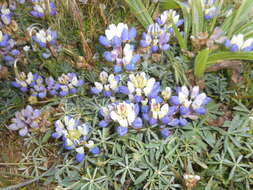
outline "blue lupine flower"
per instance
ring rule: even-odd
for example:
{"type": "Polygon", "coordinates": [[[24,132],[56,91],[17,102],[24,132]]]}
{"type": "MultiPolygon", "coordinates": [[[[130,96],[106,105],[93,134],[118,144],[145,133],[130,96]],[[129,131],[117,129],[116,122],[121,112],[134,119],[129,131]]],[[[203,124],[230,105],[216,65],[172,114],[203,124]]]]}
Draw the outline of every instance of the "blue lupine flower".
{"type": "Polygon", "coordinates": [[[143,124],[142,119],[138,117],[139,118],[136,118],[132,124],[133,127],[137,129],[142,128],[143,124]]]}
{"type": "Polygon", "coordinates": [[[56,45],[57,33],[56,31],[52,30],[50,28],[47,30],[46,31],[42,29],[37,32],[34,36],[32,36],[33,41],[34,41],[38,44],[40,48],[46,48],[48,44],[51,45],[56,45]]]}
{"type": "Polygon", "coordinates": [[[23,92],[27,92],[29,90],[30,86],[32,83],[34,79],[34,75],[30,72],[26,75],[26,74],[22,72],[21,74],[20,72],[19,78],[16,78],[16,81],[14,81],[11,83],[12,85],[13,86],[20,89],[23,92]]]}
{"type": "Polygon", "coordinates": [[[2,57],[3,61],[8,65],[13,65],[13,62],[14,64],[16,58],[20,53],[20,51],[16,49],[15,48],[16,42],[12,39],[10,39],[8,35],[1,32],[0,30],[0,50],[2,57]]]}
{"type": "Polygon", "coordinates": [[[169,129],[167,128],[162,128],[161,131],[161,135],[165,138],[169,137],[171,133],[169,129]]]}
{"type": "Polygon", "coordinates": [[[105,51],[103,54],[104,59],[109,62],[115,62],[114,70],[115,74],[121,72],[123,68],[127,70],[128,71],[132,71],[136,69],[136,64],[140,59],[140,55],[134,53],[134,46],[129,43],[135,38],[137,33],[135,28],[131,28],[129,29],[127,25],[123,23],[119,23],[117,26],[113,24],[109,25],[108,29],[106,29],[105,34],[105,36],[100,36],[99,39],[100,44],[108,48],[112,47],[112,50],[108,51],[105,51]]]}
{"type": "Polygon", "coordinates": [[[8,45],[9,37],[7,34],[2,33],[2,31],[0,31],[0,47],[6,47],[8,45]]]}
{"type": "Polygon", "coordinates": [[[253,50],[253,38],[250,38],[245,41],[244,39],[244,35],[242,34],[237,34],[239,35],[234,35],[231,40],[228,40],[228,39],[224,41],[225,48],[226,47],[230,49],[230,51],[234,52],[243,51],[248,52],[253,50]]]}
{"type": "MultiPolygon", "coordinates": [[[[80,121],[75,119],[68,116],[65,116],[63,120],[57,120],[55,123],[55,131],[52,135],[52,137],[58,139],[62,138],[64,148],[67,150],[71,150],[73,149],[77,152],[76,157],[75,157],[78,162],[81,162],[84,158],[85,157],[83,144],[90,149],[94,145],[93,141],[89,141],[87,144],[88,137],[87,136],[90,130],[90,125],[86,123],[82,124],[80,121]]],[[[99,151],[95,149],[94,152],[99,153],[99,151]]]]}
{"type": "Polygon", "coordinates": [[[148,98],[156,98],[159,92],[160,88],[160,84],[156,82],[154,78],[149,78],[143,71],[142,73],[136,74],[137,75],[131,74],[129,76],[129,80],[127,84],[128,86],[129,94],[129,98],[131,101],[139,103],[140,101],[145,99],[148,98]]]}
{"type": "Polygon", "coordinates": [[[90,151],[93,155],[100,154],[100,150],[99,147],[94,147],[90,149],[90,151]]]}
{"type": "Polygon", "coordinates": [[[57,95],[58,93],[59,87],[60,89],[60,84],[57,83],[53,78],[54,77],[49,76],[51,77],[49,77],[45,79],[46,86],[47,92],[48,90],[50,94],[53,95],[57,95]]]}
{"type": "MultiPolygon", "coordinates": [[[[216,0],[202,0],[200,1],[201,3],[202,9],[204,13],[204,16],[206,20],[209,20],[216,16],[218,13],[218,9],[216,5],[215,6],[216,0]]],[[[192,6],[192,0],[188,0],[188,4],[185,5],[189,7],[187,8],[191,8],[192,6]]]]}
{"type": "Polygon", "coordinates": [[[104,71],[102,72],[101,72],[99,77],[100,81],[101,82],[95,82],[94,85],[96,86],[92,87],[91,88],[91,92],[94,94],[99,94],[101,93],[108,97],[117,92],[118,92],[119,88],[119,83],[120,79],[119,77],[112,74],[108,75],[108,73],[104,71]]]}
{"type": "Polygon", "coordinates": [[[169,49],[170,45],[168,43],[170,39],[170,34],[162,29],[160,28],[159,24],[155,23],[148,26],[147,33],[144,32],[142,35],[142,39],[140,42],[140,46],[144,48],[150,48],[150,49],[152,53],[156,53],[160,49],[161,51],[165,51],[169,49]]]}
{"type": "Polygon", "coordinates": [[[1,23],[5,25],[7,25],[11,24],[13,14],[9,8],[8,8],[6,4],[5,4],[1,6],[0,7],[0,26],[1,24],[1,23]]]}
{"type": "Polygon", "coordinates": [[[84,83],[84,81],[80,79],[78,79],[76,73],[68,73],[66,74],[62,74],[58,79],[60,94],[62,96],[67,96],[69,94],[73,94],[77,93],[77,88],[83,85],[84,83]]]}
{"type": "MultiPolygon", "coordinates": [[[[32,1],[36,4],[33,6],[33,10],[31,11],[30,12],[31,15],[38,18],[43,18],[45,16],[46,12],[46,8],[45,1],[43,0],[38,0],[36,1],[32,1]]],[[[51,16],[55,16],[57,13],[56,7],[54,2],[49,2],[49,13],[51,16]]]]}
{"type": "Polygon", "coordinates": [[[128,128],[127,127],[123,127],[119,126],[118,128],[117,126],[117,133],[121,136],[123,136],[127,134],[128,130],[128,128]]]}
{"type": "Polygon", "coordinates": [[[32,84],[31,93],[32,94],[30,95],[35,96],[42,99],[46,97],[47,93],[47,90],[45,86],[44,80],[42,76],[38,76],[38,77],[35,78],[35,76],[32,84]]]}
{"type": "Polygon", "coordinates": [[[162,13],[161,16],[156,19],[156,21],[166,32],[173,33],[172,25],[174,24],[178,27],[182,25],[184,22],[184,20],[182,19],[180,19],[180,15],[174,10],[170,9],[171,10],[167,10],[162,13]]]}
{"type": "Polygon", "coordinates": [[[25,136],[28,134],[29,130],[29,128],[37,128],[40,126],[41,118],[41,111],[37,109],[33,109],[29,104],[27,107],[19,112],[17,112],[16,111],[15,116],[11,121],[12,123],[8,126],[7,127],[8,129],[16,131],[18,130],[20,136],[25,136]]]}
{"type": "Polygon", "coordinates": [[[104,120],[103,120],[99,122],[99,127],[103,128],[108,126],[109,123],[104,120]]]}
{"type": "Polygon", "coordinates": [[[136,37],[136,33],[137,33],[135,28],[128,28],[127,24],[121,23],[120,22],[117,26],[114,24],[109,25],[105,32],[105,36],[100,36],[99,39],[100,44],[108,48],[108,47],[112,46],[114,47],[118,47],[121,45],[121,41],[126,42],[128,42],[132,40],[136,37]]]}
{"type": "Polygon", "coordinates": [[[112,55],[114,56],[114,61],[116,61],[116,65],[118,65],[118,71],[122,70],[122,68],[124,68],[128,71],[131,71],[136,69],[136,63],[139,62],[140,58],[140,56],[139,55],[134,53],[134,46],[130,44],[125,44],[123,51],[117,48],[112,51],[112,55]]]}

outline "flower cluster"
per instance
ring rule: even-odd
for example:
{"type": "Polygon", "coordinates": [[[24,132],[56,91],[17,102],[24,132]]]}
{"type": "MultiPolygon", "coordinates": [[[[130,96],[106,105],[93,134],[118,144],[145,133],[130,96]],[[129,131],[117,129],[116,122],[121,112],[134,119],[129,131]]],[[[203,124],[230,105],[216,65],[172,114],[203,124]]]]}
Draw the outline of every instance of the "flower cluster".
{"type": "Polygon", "coordinates": [[[16,42],[12,39],[8,36],[10,35],[4,34],[0,29],[0,53],[3,60],[7,65],[12,65],[16,59],[14,58],[20,54],[20,51],[16,49],[15,50],[15,46],[16,42]]]}
{"type": "Polygon", "coordinates": [[[8,25],[11,24],[12,19],[13,15],[13,14],[9,8],[8,8],[7,4],[2,4],[4,5],[0,5],[0,28],[4,26],[4,25],[8,25]]]}
{"type": "Polygon", "coordinates": [[[170,39],[170,34],[162,29],[161,28],[159,25],[160,24],[155,23],[148,26],[147,32],[145,32],[142,34],[142,38],[140,42],[140,46],[144,48],[148,48],[150,49],[152,53],[156,53],[160,49],[161,51],[165,51],[169,49],[170,45],[168,43],[170,39]]]}
{"type": "MultiPolygon", "coordinates": [[[[33,10],[31,11],[30,12],[31,15],[38,18],[42,18],[45,17],[46,12],[47,8],[44,0],[32,0],[33,4],[34,2],[33,10]]],[[[56,7],[54,2],[49,2],[48,9],[49,9],[48,11],[51,16],[55,16],[57,13],[56,7]]]]}
{"type": "Polygon", "coordinates": [[[100,109],[100,114],[103,118],[99,123],[99,127],[106,127],[112,123],[116,123],[117,127],[117,131],[120,136],[124,135],[128,132],[128,128],[131,127],[137,129],[143,128],[144,123],[151,126],[156,125],[160,127],[160,130],[163,137],[167,137],[170,135],[169,126],[185,126],[187,123],[187,119],[197,119],[199,115],[206,114],[205,105],[209,103],[210,99],[205,93],[201,93],[198,86],[193,87],[191,91],[185,86],[179,87],[176,90],[176,94],[172,96],[172,89],[168,87],[161,91],[160,88],[160,83],[153,78],[148,77],[147,73],[141,72],[143,73],[129,74],[127,86],[119,86],[119,89],[124,89],[117,91],[122,94],[128,95],[128,99],[114,102],[100,109]]]}
{"type": "Polygon", "coordinates": [[[215,7],[216,0],[203,0],[201,1],[202,5],[203,10],[204,8],[205,19],[207,20],[211,19],[216,16],[217,12],[217,10],[218,10],[216,6],[215,7]]]}
{"type": "Polygon", "coordinates": [[[140,46],[144,48],[148,48],[152,52],[150,53],[155,53],[159,51],[165,51],[169,49],[170,47],[169,42],[171,38],[174,35],[173,26],[174,23],[176,27],[180,27],[184,22],[184,20],[179,18],[181,17],[180,16],[176,11],[172,10],[167,10],[162,13],[160,17],[157,18],[155,23],[148,26],[147,31],[142,34],[142,39],[140,42],[140,46]]]}
{"type": "Polygon", "coordinates": [[[44,78],[36,73],[34,74],[30,73],[26,74],[22,72],[16,80],[17,81],[12,82],[12,86],[19,88],[21,92],[30,92],[31,96],[37,97],[43,99],[41,98],[45,98],[48,94],[49,95],[55,96],[54,95],[66,96],[69,94],[73,94],[77,93],[77,88],[83,85],[84,81],[80,79],[81,80],[78,79],[76,74],[74,73],[63,74],[59,77],[57,81],[55,81],[53,77],[44,78]]]}
{"type": "Polygon", "coordinates": [[[99,77],[100,81],[101,82],[95,82],[94,85],[96,86],[92,87],[91,88],[91,93],[94,94],[98,95],[98,94],[102,93],[104,96],[109,97],[113,94],[119,91],[119,85],[120,77],[113,74],[108,75],[108,73],[104,71],[102,72],[101,72],[99,77]]]}
{"type": "Polygon", "coordinates": [[[52,52],[54,56],[54,53],[61,51],[61,46],[57,44],[57,32],[50,28],[46,30],[42,29],[37,32],[32,36],[32,40],[42,49],[43,49],[42,57],[46,59],[52,56],[52,52]]]}
{"type": "Polygon", "coordinates": [[[105,36],[100,36],[99,39],[100,44],[107,48],[108,48],[112,49],[110,51],[106,51],[103,53],[103,57],[109,62],[113,62],[115,63],[114,70],[115,73],[121,72],[123,68],[127,70],[128,71],[132,71],[136,69],[136,64],[140,59],[140,55],[135,53],[135,47],[130,42],[134,40],[136,36],[136,30],[134,27],[129,29],[127,25],[120,22],[117,26],[114,24],[109,25],[108,29],[105,32],[105,36]]]}
{"type": "Polygon", "coordinates": [[[100,149],[96,146],[95,146],[93,141],[89,140],[88,142],[88,135],[91,129],[90,125],[86,123],[84,124],[77,120],[68,116],[65,116],[63,120],[57,120],[55,123],[55,131],[52,135],[53,138],[58,139],[62,138],[64,149],[68,150],[72,150],[74,149],[77,153],[75,157],[78,162],[80,162],[84,159],[85,155],[85,148],[89,150],[89,152],[95,155],[100,153],[100,149]]]}
{"type": "Polygon", "coordinates": [[[231,40],[227,39],[224,43],[225,47],[229,48],[230,50],[230,51],[234,52],[241,51],[248,52],[253,50],[253,38],[250,38],[246,40],[244,40],[244,35],[242,34],[236,34],[238,35],[234,35],[231,40]]]}
{"type": "Polygon", "coordinates": [[[110,104],[109,106],[101,109],[100,113],[104,118],[99,124],[100,127],[106,127],[110,124],[108,123],[114,122],[118,124],[117,131],[120,136],[124,136],[128,131],[128,127],[132,127],[137,129],[142,127],[142,120],[138,116],[140,110],[138,104],[137,104],[130,103],[122,101],[124,102],[114,103],[110,104]]]}
{"type": "Polygon", "coordinates": [[[33,128],[34,129],[39,127],[40,126],[41,118],[41,111],[37,109],[33,109],[29,104],[27,107],[19,112],[16,112],[15,117],[10,121],[13,123],[6,127],[11,130],[17,131],[18,130],[20,136],[25,136],[28,134],[29,130],[29,128],[33,128]]]}
{"type": "Polygon", "coordinates": [[[57,32],[53,30],[52,31],[50,27],[49,29],[45,30],[43,29],[39,30],[36,34],[32,36],[33,41],[37,43],[38,44],[40,48],[46,48],[48,44],[49,45],[53,46],[56,45],[57,33],[57,32]]]}

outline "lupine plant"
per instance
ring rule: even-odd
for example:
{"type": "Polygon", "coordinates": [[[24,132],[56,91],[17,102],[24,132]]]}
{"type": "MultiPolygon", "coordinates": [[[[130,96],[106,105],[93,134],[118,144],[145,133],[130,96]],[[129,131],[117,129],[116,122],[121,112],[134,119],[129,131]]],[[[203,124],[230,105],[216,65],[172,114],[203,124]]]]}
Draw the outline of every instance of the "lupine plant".
{"type": "Polygon", "coordinates": [[[109,25],[109,26],[105,32],[105,36],[100,36],[99,39],[100,44],[101,44],[106,48],[112,49],[110,51],[106,51],[103,53],[103,57],[104,57],[106,61],[115,63],[114,68],[114,72],[117,73],[121,72],[123,68],[128,71],[132,71],[136,69],[136,64],[140,59],[140,55],[136,53],[135,48],[135,47],[131,42],[135,39],[136,35],[136,29],[133,27],[128,29],[128,25],[123,23],[119,23],[118,25],[113,24],[109,25]]]}
{"type": "Polygon", "coordinates": [[[19,112],[16,112],[15,117],[11,119],[11,124],[7,126],[9,130],[18,131],[19,135],[21,136],[25,136],[29,134],[29,130],[38,128],[40,126],[41,118],[41,111],[37,109],[32,109],[34,108],[29,105],[27,107],[19,112]]]}
{"type": "Polygon", "coordinates": [[[58,13],[57,12],[56,7],[54,2],[49,2],[48,8],[47,6],[45,2],[46,1],[40,0],[32,0],[33,4],[34,4],[33,6],[33,10],[31,11],[30,12],[31,15],[38,18],[41,18],[45,17],[45,16],[48,10],[49,15],[54,16],[58,13]]]}
{"type": "Polygon", "coordinates": [[[5,166],[0,172],[1,180],[0,186],[7,186],[17,178],[30,178],[23,183],[8,187],[6,189],[21,188],[27,184],[29,189],[36,188],[89,190],[114,189],[166,189],[170,190],[197,189],[226,189],[251,190],[253,186],[252,157],[253,153],[252,132],[253,117],[252,106],[252,69],[251,65],[253,45],[252,0],[244,0],[239,3],[213,0],[137,0],[109,1],[103,0],[95,5],[93,1],[73,0],[58,1],[48,0],[15,0],[0,4],[0,56],[1,60],[0,69],[0,84],[0,132],[4,140],[0,142],[0,167],[5,166]]]}
{"type": "Polygon", "coordinates": [[[4,5],[0,5],[0,19],[1,17],[0,22],[0,27],[3,27],[5,25],[9,25],[11,23],[13,14],[7,5],[8,4],[2,4],[4,5]]]}
{"type": "Polygon", "coordinates": [[[1,57],[4,62],[8,65],[13,65],[14,62],[16,57],[20,54],[20,51],[17,49],[15,47],[16,42],[12,39],[11,39],[9,35],[4,33],[0,30],[0,47],[1,57]]]}
{"type": "Polygon", "coordinates": [[[46,97],[48,95],[54,96],[55,95],[66,96],[70,94],[76,94],[78,90],[77,88],[83,85],[84,83],[83,79],[78,79],[77,75],[75,73],[71,73],[63,74],[55,81],[53,77],[51,76],[47,78],[45,78],[35,73],[34,74],[30,72],[27,75],[23,72],[19,74],[19,76],[15,79],[17,80],[12,82],[12,86],[19,88],[21,92],[29,92],[31,96],[37,97],[42,99],[46,97]]]}
{"type": "Polygon", "coordinates": [[[91,140],[88,140],[88,135],[91,129],[91,126],[87,123],[82,124],[80,121],[75,119],[68,116],[65,116],[63,120],[57,120],[55,123],[55,131],[56,132],[52,133],[52,137],[56,139],[62,139],[64,149],[69,150],[70,150],[74,149],[77,153],[75,157],[78,162],[84,161],[83,160],[85,156],[85,149],[88,149],[88,151],[95,155],[100,153],[100,149],[93,144],[95,143],[91,140]]]}

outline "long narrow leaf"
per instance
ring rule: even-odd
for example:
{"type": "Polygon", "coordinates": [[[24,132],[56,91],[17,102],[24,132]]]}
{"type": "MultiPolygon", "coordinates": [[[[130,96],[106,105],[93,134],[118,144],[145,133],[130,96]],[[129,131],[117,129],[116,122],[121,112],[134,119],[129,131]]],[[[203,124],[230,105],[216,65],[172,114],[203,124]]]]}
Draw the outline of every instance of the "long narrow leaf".
{"type": "Polygon", "coordinates": [[[183,38],[175,24],[173,22],[172,26],[173,30],[175,33],[175,34],[180,46],[180,48],[186,50],[187,48],[186,46],[186,42],[184,38],[183,38]]]}
{"type": "Polygon", "coordinates": [[[223,60],[253,60],[253,52],[221,52],[217,53],[209,55],[208,59],[207,62],[208,60],[208,65],[215,63],[218,61],[223,60]]]}
{"type": "Polygon", "coordinates": [[[253,6],[253,1],[251,0],[244,0],[241,5],[239,9],[238,9],[234,18],[231,23],[232,24],[230,28],[229,29],[228,36],[231,37],[235,31],[238,26],[239,24],[239,26],[246,21],[247,21],[247,18],[249,14],[252,10],[253,6]]]}
{"type": "Polygon", "coordinates": [[[201,0],[195,0],[193,1],[192,2],[192,30],[193,36],[196,36],[202,32],[203,32],[204,22],[204,16],[201,3],[201,0]]]}
{"type": "Polygon", "coordinates": [[[186,44],[186,49],[187,47],[187,42],[189,38],[190,31],[192,22],[190,13],[185,5],[186,4],[184,4],[179,1],[176,2],[179,4],[179,5],[182,11],[184,19],[184,37],[186,44]]]}
{"type": "Polygon", "coordinates": [[[215,16],[212,20],[211,26],[209,31],[211,32],[209,33],[212,33],[216,25],[216,22],[218,17],[223,5],[224,1],[225,0],[221,0],[216,2],[217,8],[217,13],[219,13],[215,15],[215,16]]]}
{"type": "Polygon", "coordinates": [[[141,0],[125,0],[125,1],[128,5],[132,11],[135,15],[138,20],[145,28],[149,25],[153,23],[153,21],[149,13],[143,4],[141,0]]]}
{"type": "Polygon", "coordinates": [[[163,9],[175,9],[179,8],[179,6],[177,2],[175,1],[177,0],[160,0],[160,7],[163,9]]]}
{"type": "Polygon", "coordinates": [[[207,64],[209,52],[209,49],[205,49],[201,51],[200,51],[197,56],[195,60],[194,69],[194,73],[196,77],[201,78],[204,76],[205,69],[207,64]]]}

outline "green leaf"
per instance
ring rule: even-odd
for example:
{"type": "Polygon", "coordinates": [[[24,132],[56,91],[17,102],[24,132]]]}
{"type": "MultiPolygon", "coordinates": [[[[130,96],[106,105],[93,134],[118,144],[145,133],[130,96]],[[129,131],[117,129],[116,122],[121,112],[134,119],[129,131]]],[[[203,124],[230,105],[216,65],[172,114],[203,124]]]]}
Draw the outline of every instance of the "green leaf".
{"type": "Polygon", "coordinates": [[[209,55],[208,60],[208,65],[212,65],[210,64],[215,63],[218,61],[223,60],[253,60],[253,52],[231,52],[226,51],[222,52],[216,53],[209,55]]]}
{"type": "Polygon", "coordinates": [[[180,46],[180,48],[186,50],[187,49],[186,44],[186,42],[180,33],[178,29],[174,23],[172,25],[173,30],[175,33],[175,34],[180,46]]]}
{"type": "Polygon", "coordinates": [[[148,175],[149,174],[149,170],[146,171],[139,176],[135,181],[134,184],[136,185],[144,181],[148,175]]]}
{"type": "Polygon", "coordinates": [[[196,77],[201,78],[204,76],[205,69],[207,64],[209,53],[209,49],[205,49],[201,51],[200,51],[197,56],[195,60],[194,69],[194,73],[196,77]]]}
{"type": "Polygon", "coordinates": [[[172,9],[176,9],[180,7],[178,5],[176,1],[177,0],[160,0],[160,7],[164,10],[172,9]]]}
{"type": "Polygon", "coordinates": [[[206,185],[205,190],[213,190],[211,189],[212,187],[213,179],[213,175],[209,180],[207,186],[206,185]]]}
{"type": "Polygon", "coordinates": [[[203,32],[204,22],[204,16],[202,8],[201,0],[195,0],[190,2],[192,2],[192,32],[193,36],[197,36],[199,34],[203,32]]]}
{"type": "Polygon", "coordinates": [[[148,11],[145,7],[141,0],[125,0],[125,1],[128,5],[132,11],[135,15],[138,20],[145,28],[149,25],[153,23],[153,21],[148,11]]]}
{"type": "Polygon", "coordinates": [[[228,31],[229,31],[228,33],[228,37],[231,37],[234,33],[237,27],[241,25],[241,23],[243,23],[248,20],[249,17],[248,17],[251,11],[252,11],[253,5],[253,1],[251,0],[244,0],[241,5],[239,9],[237,11],[235,15],[235,16],[231,22],[232,25],[231,26],[228,31]]]}
{"type": "Polygon", "coordinates": [[[184,19],[184,38],[186,43],[186,47],[187,47],[187,43],[191,27],[192,22],[190,13],[189,12],[186,6],[182,3],[178,1],[177,2],[179,5],[182,11],[184,19]]]}
{"type": "MultiPolygon", "coordinates": [[[[214,18],[212,18],[211,26],[209,31],[211,32],[209,33],[212,33],[215,27],[216,26],[217,26],[216,22],[218,17],[219,17],[219,14],[216,14],[214,18]]],[[[220,13],[221,10],[224,2],[224,0],[219,0],[221,1],[217,1],[216,4],[217,8],[217,12],[220,13]]]]}

